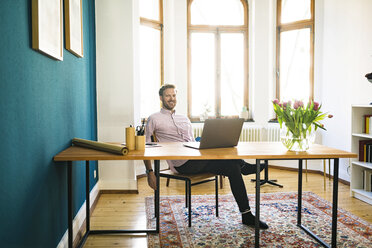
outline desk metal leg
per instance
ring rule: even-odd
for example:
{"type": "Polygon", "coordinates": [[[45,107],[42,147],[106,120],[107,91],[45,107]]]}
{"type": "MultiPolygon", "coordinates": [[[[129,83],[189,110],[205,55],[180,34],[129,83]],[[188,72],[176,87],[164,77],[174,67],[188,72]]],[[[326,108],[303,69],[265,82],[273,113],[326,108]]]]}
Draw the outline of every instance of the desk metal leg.
{"type": "Polygon", "coordinates": [[[260,237],[259,239],[260,232],[259,227],[260,209],[260,161],[258,158],[256,161],[256,199],[255,224],[255,247],[259,247],[259,243],[260,237]]]}
{"type": "Polygon", "coordinates": [[[159,213],[160,197],[159,199],[160,193],[160,179],[159,174],[160,166],[160,162],[159,160],[155,160],[154,163],[157,187],[154,193],[155,203],[154,201],[155,207],[156,226],[156,233],[159,233],[160,228],[160,217],[159,213]]]}
{"type": "Polygon", "coordinates": [[[339,160],[340,159],[336,158],[334,160],[334,172],[333,191],[333,199],[332,206],[333,204],[332,211],[332,240],[331,245],[332,247],[336,247],[337,241],[337,222],[338,202],[338,186],[339,166],[339,160]]]}
{"type": "MultiPolygon", "coordinates": [[[[302,203],[302,159],[299,160],[298,183],[298,198],[297,221],[297,225],[309,235],[322,245],[325,247],[331,247],[321,239],[306,227],[302,225],[301,221],[302,203]]],[[[334,199],[333,205],[333,215],[335,210],[336,212],[336,218],[332,217],[332,247],[336,247],[334,241],[333,243],[333,239],[337,236],[333,233],[334,232],[333,228],[336,228],[337,217],[337,194],[334,193],[337,192],[337,188],[334,187],[334,191],[333,195],[334,199]],[[336,196],[336,201],[335,198],[335,194],[336,196]],[[334,205],[335,201],[336,205],[334,205]]]]}
{"type": "Polygon", "coordinates": [[[298,182],[298,199],[297,216],[297,225],[300,226],[301,226],[301,220],[302,202],[302,181],[303,165],[303,161],[301,158],[299,161],[298,182]]]}
{"type": "Polygon", "coordinates": [[[188,227],[191,227],[192,210],[191,207],[191,180],[186,180],[187,189],[188,193],[187,205],[188,209],[188,227]]]}
{"type": "Polygon", "coordinates": [[[86,161],[86,231],[89,232],[90,230],[90,170],[89,161],[86,161]]]}
{"type": "Polygon", "coordinates": [[[73,220],[72,215],[73,217],[72,210],[73,203],[72,196],[72,161],[68,161],[67,164],[67,177],[68,183],[67,181],[68,203],[68,247],[71,248],[73,247],[73,226],[72,224],[73,220]]]}
{"type": "Polygon", "coordinates": [[[78,247],[83,247],[90,233],[90,168],[89,161],[86,161],[86,169],[85,173],[86,179],[86,183],[85,187],[86,193],[85,195],[86,199],[86,231],[79,244],[78,247]]]}
{"type": "Polygon", "coordinates": [[[219,176],[216,175],[215,178],[215,188],[216,200],[215,198],[216,204],[216,217],[220,216],[219,215],[219,207],[218,203],[219,204],[218,202],[219,198],[218,193],[219,195],[218,190],[218,180],[219,176]]]}
{"type": "MultiPolygon", "coordinates": [[[[159,217],[159,200],[160,184],[159,175],[160,161],[156,159],[155,164],[155,174],[157,177],[157,189],[154,194],[154,198],[156,222],[156,229],[134,230],[91,230],[90,227],[90,174],[89,161],[86,161],[86,232],[77,246],[78,247],[82,247],[90,234],[94,235],[99,234],[108,234],[131,233],[159,233],[160,226],[159,217]]],[[[72,162],[68,161],[67,167],[68,181],[68,247],[71,248],[73,247],[73,215],[72,208],[73,204],[72,191],[72,162]]]]}

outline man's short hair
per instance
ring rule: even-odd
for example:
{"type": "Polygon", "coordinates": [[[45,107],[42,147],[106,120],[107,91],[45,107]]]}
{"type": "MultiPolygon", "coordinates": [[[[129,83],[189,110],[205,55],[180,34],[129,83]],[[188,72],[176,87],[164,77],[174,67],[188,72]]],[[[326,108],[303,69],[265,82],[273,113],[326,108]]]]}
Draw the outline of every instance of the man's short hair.
{"type": "Polygon", "coordinates": [[[159,96],[163,96],[163,92],[167,89],[172,88],[172,89],[176,89],[176,86],[172,84],[164,84],[159,90],[159,96]]]}

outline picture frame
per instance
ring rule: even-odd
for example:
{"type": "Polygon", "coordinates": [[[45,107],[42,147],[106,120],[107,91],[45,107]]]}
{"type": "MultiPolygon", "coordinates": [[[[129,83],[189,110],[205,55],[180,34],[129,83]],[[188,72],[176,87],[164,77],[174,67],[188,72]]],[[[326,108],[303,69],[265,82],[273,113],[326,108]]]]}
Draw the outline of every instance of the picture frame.
{"type": "Polygon", "coordinates": [[[62,0],[32,0],[32,48],[54,59],[62,61],[63,59],[63,6],[62,0]]]}
{"type": "Polygon", "coordinates": [[[82,0],[64,0],[65,4],[65,37],[66,49],[76,56],[82,58],[84,53],[83,52],[83,30],[82,7],[82,0]]]}

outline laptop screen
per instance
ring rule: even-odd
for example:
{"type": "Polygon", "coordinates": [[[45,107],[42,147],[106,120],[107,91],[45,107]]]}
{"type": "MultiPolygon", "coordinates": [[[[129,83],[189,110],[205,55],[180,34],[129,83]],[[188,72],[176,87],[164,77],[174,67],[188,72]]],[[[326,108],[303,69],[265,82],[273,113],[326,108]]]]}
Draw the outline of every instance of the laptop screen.
{"type": "MultiPolygon", "coordinates": [[[[237,145],[238,143],[244,121],[244,119],[207,119],[204,124],[201,140],[199,145],[199,149],[214,148],[232,147],[237,145]]],[[[193,145],[194,149],[196,147],[193,145]]]]}

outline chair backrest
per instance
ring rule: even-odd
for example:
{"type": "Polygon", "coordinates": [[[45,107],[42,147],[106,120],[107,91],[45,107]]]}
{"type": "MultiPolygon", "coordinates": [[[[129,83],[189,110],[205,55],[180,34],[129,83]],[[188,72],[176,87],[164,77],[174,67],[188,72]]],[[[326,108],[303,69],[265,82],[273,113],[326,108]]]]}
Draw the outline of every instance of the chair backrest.
{"type": "Polygon", "coordinates": [[[151,137],[151,141],[154,142],[158,142],[158,140],[157,140],[155,132],[154,132],[152,136],[151,137]]]}

